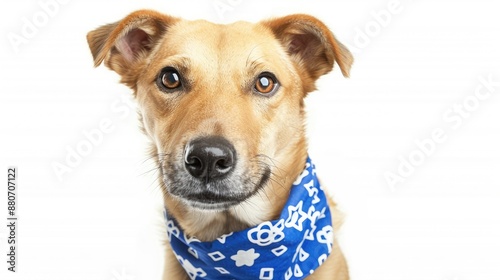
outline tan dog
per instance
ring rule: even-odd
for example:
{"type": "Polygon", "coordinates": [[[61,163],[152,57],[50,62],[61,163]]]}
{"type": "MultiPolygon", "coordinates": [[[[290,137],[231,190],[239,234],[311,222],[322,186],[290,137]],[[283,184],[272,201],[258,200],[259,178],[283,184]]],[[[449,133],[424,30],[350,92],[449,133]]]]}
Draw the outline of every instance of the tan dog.
{"type": "MultiPolygon", "coordinates": [[[[189,236],[194,236],[203,241],[211,241],[224,234],[242,230],[279,216],[293,183],[304,167],[307,151],[304,123],[304,97],[315,88],[315,81],[332,69],[335,61],[339,66],[344,76],[348,76],[353,59],[350,53],[333,35],[322,22],[308,15],[293,15],[257,23],[239,22],[228,25],[215,24],[205,21],[188,21],[147,10],[135,12],[118,22],[103,26],[89,33],[87,37],[96,67],[103,62],[122,77],[121,81],[134,91],[144,132],[152,141],[152,152],[161,171],[161,178],[165,207],[189,236]]],[[[346,263],[336,241],[332,254],[308,279],[327,279],[344,280],[349,279],[346,263]]],[[[171,252],[167,250],[164,279],[190,279],[171,252]]],[[[336,231],[340,223],[340,218],[333,202],[329,201],[336,231]]]]}

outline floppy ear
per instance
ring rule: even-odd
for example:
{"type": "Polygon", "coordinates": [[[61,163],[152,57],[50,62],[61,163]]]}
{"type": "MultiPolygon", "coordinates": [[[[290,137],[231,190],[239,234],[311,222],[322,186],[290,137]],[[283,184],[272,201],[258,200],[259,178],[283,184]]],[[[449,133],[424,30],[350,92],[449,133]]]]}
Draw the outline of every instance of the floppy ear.
{"type": "Polygon", "coordinates": [[[348,77],[353,60],[352,55],[346,47],[338,41],[324,23],[312,16],[301,14],[296,14],[266,21],[262,23],[269,27],[277,38],[286,49],[293,60],[301,72],[307,92],[314,89],[314,82],[321,76],[332,70],[335,61],[339,65],[344,77],[348,77]]]}
{"type": "Polygon", "coordinates": [[[120,21],[115,23],[104,25],[92,31],[87,34],[87,40],[94,60],[94,64],[97,68],[104,60],[105,65],[122,76],[127,75],[136,63],[143,61],[150,53],[169,26],[178,21],[178,19],[150,10],[140,10],[132,13],[120,21]]]}

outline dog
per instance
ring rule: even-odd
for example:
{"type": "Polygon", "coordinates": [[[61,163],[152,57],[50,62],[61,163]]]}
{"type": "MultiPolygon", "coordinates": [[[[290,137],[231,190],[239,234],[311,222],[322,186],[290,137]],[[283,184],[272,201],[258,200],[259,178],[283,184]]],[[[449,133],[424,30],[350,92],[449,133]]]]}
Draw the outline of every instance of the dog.
{"type": "Polygon", "coordinates": [[[354,59],[348,49],[338,41],[324,23],[313,16],[298,14],[265,20],[257,23],[237,22],[228,25],[216,24],[203,20],[189,21],[150,10],[139,10],[114,23],[102,26],[88,33],[87,39],[96,67],[103,63],[121,76],[121,82],[131,88],[137,102],[141,128],[151,141],[151,153],[158,167],[164,200],[169,242],[166,251],[164,279],[321,279],[348,280],[349,276],[346,261],[331,230],[338,231],[342,218],[334,202],[326,196],[322,211],[314,204],[323,189],[317,186],[293,187],[304,174],[314,175],[308,156],[305,128],[304,98],[315,89],[315,81],[321,76],[331,71],[336,62],[344,77],[348,77],[354,59]],[[305,243],[317,239],[329,246],[311,245],[329,252],[318,256],[304,249],[305,243]],[[232,245],[224,242],[241,232],[246,233],[236,238],[250,239],[251,245],[259,248],[232,245]],[[197,250],[206,245],[221,246],[236,253],[212,252],[207,255],[197,250]],[[306,199],[295,205],[286,205],[295,190],[304,191],[306,199]],[[187,249],[192,256],[190,260],[175,250],[172,238],[187,249]],[[311,206],[280,220],[280,215],[306,204],[311,206]],[[258,270],[252,266],[266,256],[273,262],[258,270]],[[216,262],[201,269],[195,262],[204,258],[216,262]],[[233,275],[224,267],[216,267],[217,261],[237,267],[233,275]],[[296,264],[278,261],[278,255],[287,253],[296,264]],[[208,276],[209,269],[216,269],[220,276],[208,276]],[[320,230],[318,224],[320,220],[328,224],[320,230]],[[305,234],[299,232],[306,223],[308,227],[305,234]],[[286,238],[285,235],[298,234],[302,237],[286,238]],[[279,239],[289,244],[279,246],[279,239]],[[312,265],[305,268],[305,261],[312,265]]]}

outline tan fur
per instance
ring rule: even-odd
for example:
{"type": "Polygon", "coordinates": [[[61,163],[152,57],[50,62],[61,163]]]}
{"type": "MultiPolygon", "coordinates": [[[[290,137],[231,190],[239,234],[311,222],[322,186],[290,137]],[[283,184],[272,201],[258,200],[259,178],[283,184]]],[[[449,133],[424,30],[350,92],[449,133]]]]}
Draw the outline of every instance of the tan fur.
{"type": "MultiPolygon", "coordinates": [[[[271,178],[265,187],[243,203],[221,212],[198,210],[183,203],[168,193],[168,188],[161,179],[165,206],[188,235],[194,236],[203,241],[211,241],[223,234],[240,230],[277,217],[286,201],[292,183],[302,170],[307,154],[307,147],[304,125],[305,118],[303,100],[307,93],[315,89],[315,80],[332,69],[335,62],[339,65],[344,76],[348,76],[353,59],[349,52],[333,35],[323,23],[313,17],[305,15],[293,15],[256,23],[238,22],[228,25],[219,25],[204,21],[187,21],[144,9],[131,14],[119,22],[103,26],[89,33],[87,37],[96,67],[104,61],[107,66],[121,75],[123,82],[134,90],[144,131],[152,142],[152,155],[156,158],[159,168],[166,172],[170,170],[169,163],[183,161],[182,153],[187,142],[198,136],[219,135],[231,141],[238,153],[240,165],[237,172],[248,172],[254,179],[262,175],[262,164],[270,166],[272,171],[271,178]],[[167,66],[172,66],[179,70],[186,79],[187,85],[182,93],[166,93],[159,90],[155,81],[161,69],[167,66]],[[257,75],[265,71],[273,72],[282,86],[275,96],[269,98],[255,95],[251,90],[257,75]]],[[[349,280],[346,263],[336,241],[332,256],[308,279],[326,279],[349,280]]],[[[168,247],[165,265],[165,279],[188,279],[168,247]]],[[[339,227],[341,219],[334,203],[330,201],[336,231],[339,227]]]]}

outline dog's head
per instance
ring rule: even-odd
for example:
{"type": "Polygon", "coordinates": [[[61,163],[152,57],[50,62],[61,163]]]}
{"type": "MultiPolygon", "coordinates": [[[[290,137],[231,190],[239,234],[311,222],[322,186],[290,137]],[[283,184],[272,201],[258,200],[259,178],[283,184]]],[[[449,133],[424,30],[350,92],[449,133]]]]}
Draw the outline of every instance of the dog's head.
{"type": "Polygon", "coordinates": [[[258,192],[264,193],[266,197],[279,196],[283,203],[291,183],[302,169],[307,155],[304,131],[304,96],[315,88],[315,81],[332,69],[336,61],[344,76],[348,76],[352,60],[351,54],[333,35],[322,22],[308,15],[293,15],[257,23],[239,22],[227,25],[214,24],[206,21],[187,21],[151,11],[136,11],[118,22],[100,27],[87,35],[96,67],[103,62],[122,77],[122,82],[134,89],[144,130],[153,143],[153,151],[161,168],[165,199],[180,201],[181,207],[209,210],[226,210],[249,200],[258,192]]]}

